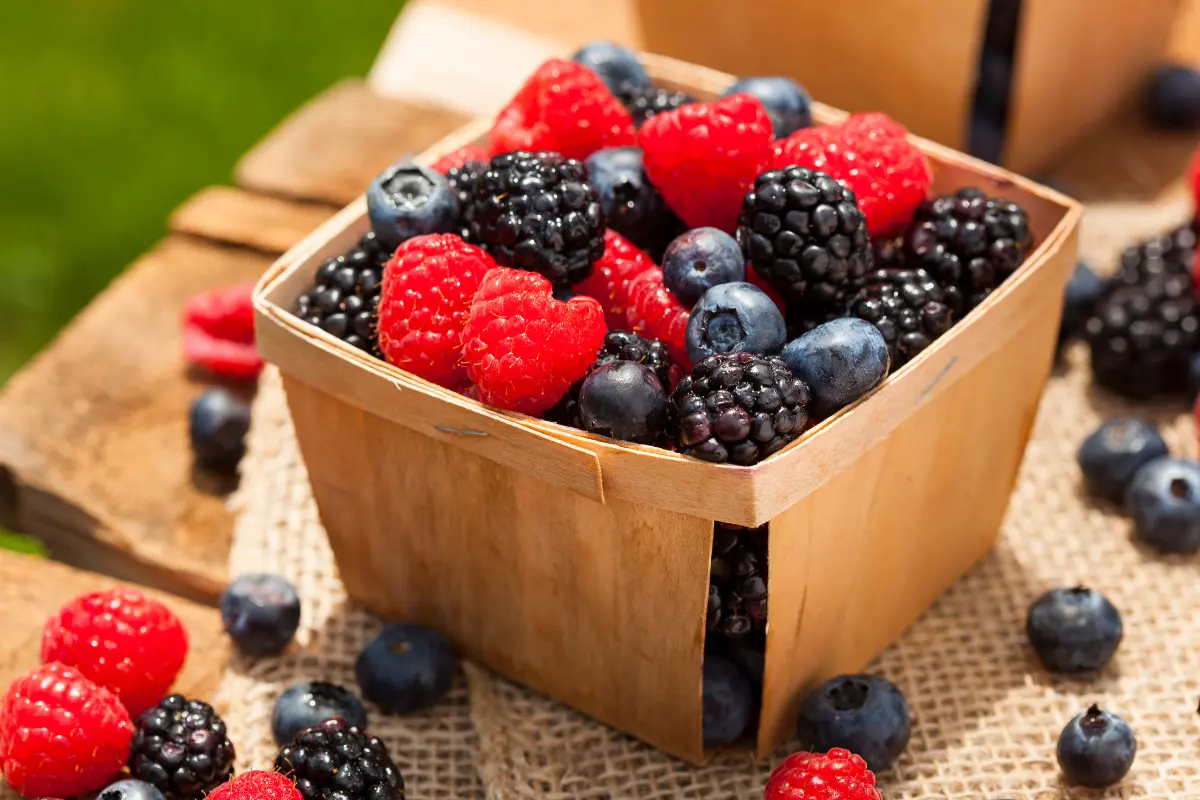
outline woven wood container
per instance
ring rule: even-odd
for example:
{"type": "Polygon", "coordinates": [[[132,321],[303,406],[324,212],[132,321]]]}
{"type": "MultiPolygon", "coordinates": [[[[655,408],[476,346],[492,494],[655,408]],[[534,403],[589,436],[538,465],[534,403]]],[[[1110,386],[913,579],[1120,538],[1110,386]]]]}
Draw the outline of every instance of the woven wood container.
{"type": "MultiPolygon", "coordinates": [[[[741,74],[786,74],[795,77],[815,95],[852,111],[882,110],[901,121],[916,133],[955,148],[966,149],[990,0],[939,0],[804,2],[778,0],[732,3],[725,0],[634,0],[640,27],[640,40],[646,49],[741,74]],[[702,24],[680,24],[680,19],[703,20],[702,24]]],[[[1013,59],[1005,142],[1001,163],[1026,175],[1045,168],[1083,134],[1101,122],[1135,91],[1164,56],[1181,0],[1092,0],[1083,3],[1060,0],[1022,0],[1013,59]]]]}
{"type": "MultiPolygon", "coordinates": [[[[259,348],[280,370],[313,490],[347,590],[354,599],[386,618],[421,621],[446,631],[463,655],[691,762],[702,763],[701,693],[708,577],[714,520],[750,526],[769,522],[769,620],[761,720],[753,744],[761,754],[790,734],[799,700],[816,681],[860,667],[890,642],[993,545],[1052,360],[1065,282],[1074,264],[1079,206],[1061,195],[937,145],[917,140],[934,165],[936,192],[972,185],[1017,201],[1029,212],[1038,247],[1026,264],[979,308],[864,400],[823,422],[785,450],[754,467],[716,466],[650,447],[617,443],[526,416],[494,410],[383,363],[303,323],[287,312],[322,260],[345,251],[368,227],[363,199],[357,200],[275,263],[255,291],[259,348]]],[[[729,84],[731,76],[660,57],[644,56],[649,72],[661,82],[708,98],[729,84]]],[[[425,163],[484,134],[491,121],[480,120],[421,155],[425,163]]],[[[836,122],[844,113],[818,105],[817,119],[836,122]]]]}

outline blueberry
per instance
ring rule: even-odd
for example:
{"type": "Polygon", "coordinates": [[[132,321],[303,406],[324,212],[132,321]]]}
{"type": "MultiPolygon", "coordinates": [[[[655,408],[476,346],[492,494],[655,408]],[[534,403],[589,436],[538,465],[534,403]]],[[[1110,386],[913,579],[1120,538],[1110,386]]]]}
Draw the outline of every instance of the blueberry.
{"type": "Polygon", "coordinates": [[[647,444],[652,444],[663,430],[666,421],[668,401],[667,394],[653,368],[645,364],[618,360],[597,367],[584,380],[579,392],[579,414],[584,430],[619,440],[647,444]]]}
{"type": "Polygon", "coordinates": [[[1121,616],[1113,604],[1099,592],[1083,587],[1053,589],[1039,597],[1030,608],[1026,623],[1026,632],[1037,656],[1045,668],[1053,672],[1068,673],[1097,670],[1104,666],[1112,657],[1122,640],[1123,630],[1121,616]]]}
{"type": "Polygon", "coordinates": [[[702,227],[687,231],[673,240],[666,249],[662,263],[664,285],[686,306],[693,306],[710,289],[717,285],[746,281],[745,259],[739,244],[733,237],[717,228],[702,227]]]}
{"type": "Polygon", "coordinates": [[[789,78],[781,76],[758,76],[739,79],[724,92],[723,97],[739,93],[749,94],[760,100],[772,122],[774,137],[779,138],[786,137],[797,130],[812,126],[811,98],[805,89],[789,78]]]}
{"type": "Polygon", "coordinates": [[[193,402],[189,414],[189,436],[192,450],[197,463],[204,468],[233,473],[245,452],[245,439],[250,423],[250,408],[226,389],[215,388],[206,391],[193,402]]]}
{"type": "Polygon", "coordinates": [[[365,730],[367,724],[367,712],[361,701],[346,689],[338,685],[322,681],[307,681],[292,685],[279,696],[273,710],[271,723],[273,735],[278,745],[283,745],[291,741],[297,733],[322,721],[336,717],[343,719],[348,724],[365,730]]]}
{"type": "Polygon", "coordinates": [[[1200,70],[1190,66],[1171,65],[1160,68],[1154,75],[1147,86],[1144,101],[1145,109],[1149,120],[1154,127],[1169,130],[1192,131],[1200,130],[1200,70]]]}
{"type": "Polygon", "coordinates": [[[239,576],[226,587],[220,598],[220,609],[223,623],[226,631],[242,651],[257,656],[278,654],[283,651],[292,639],[299,625],[301,609],[300,599],[294,587],[280,575],[262,573],[239,576]]]}
{"type": "Polygon", "coordinates": [[[368,217],[377,239],[391,249],[414,236],[453,231],[458,213],[458,202],[456,193],[443,176],[428,168],[410,163],[401,163],[389,167],[372,181],[367,192],[368,217]]]}
{"type": "Polygon", "coordinates": [[[1059,347],[1082,332],[1086,322],[1105,287],[1104,281],[1084,261],[1079,261],[1065,287],[1064,300],[1058,343],[1059,347]]]}
{"type": "Polygon", "coordinates": [[[619,95],[627,87],[633,89],[643,89],[652,87],[651,80],[640,63],[635,53],[627,48],[606,40],[596,40],[585,44],[571,56],[572,60],[594,71],[611,91],[619,95]]]}
{"type": "Polygon", "coordinates": [[[882,382],[888,373],[890,360],[886,342],[879,330],[872,324],[857,318],[840,318],[820,325],[784,346],[781,357],[794,374],[808,385],[811,395],[809,409],[816,418],[827,417],[861,397],[882,382]]]}
{"type": "Polygon", "coordinates": [[[762,637],[746,636],[720,637],[720,653],[734,663],[756,686],[761,687],[764,679],[765,665],[765,642],[762,637]]]}
{"type": "Polygon", "coordinates": [[[643,150],[635,147],[616,147],[599,150],[585,160],[590,182],[599,194],[607,225],[637,246],[655,256],[684,226],[667,206],[661,196],[645,174],[643,167],[643,150]]]}
{"type": "Polygon", "coordinates": [[[728,745],[740,738],[748,727],[755,711],[755,691],[748,677],[742,673],[732,661],[719,655],[706,654],[703,667],[702,716],[703,746],[708,748],[728,745]]]}
{"type": "Polygon", "coordinates": [[[385,626],[377,637],[360,652],[355,664],[356,678],[364,696],[389,713],[404,713],[433,706],[450,689],[456,672],[457,660],[449,640],[439,631],[414,624],[395,623],[385,626]]]}
{"type": "Polygon", "coordinates": [[[772,355],[778,353],[786,339],[786,325],[782,314],[765,292],[749,283],[737,282],[718,285],[707,291],[694,306],[686,330],[686,342],[689,356],[693,363],[698,363],[708,356],[724,353],[742,352],[760,355],[772,355]]]}
{"type": "Polygon", "coordinates": [[[106,787],[96,796],[96,800],[164,800],[164,795],[159,789],[152,785],[143,781],[135,779],[126,779],[115,782],[106,787]]]}
{"type": "Polygon", "coordinates": [[[906,747],[911,733],[910,713],[903,693],[891,682],[881,677],[865,675],[845,675],[832,678],[819,686],[802,701],[796,729],[802,745],[815,752],[824,752],[835,747],[845,748],[865,759],[870,769],[880,771],[890,767],[906,747]]]}
{"type": "Polygon", "coordinates": [[[1119,782],[1129,771],[1134,761],[1137,745],[1133,732],[1126,722],[1112,713],[1103,711],[1096,705],[1092,705],[1086,712],[1077,716],[1069,722],[1060,735],[1057,746],[1057,760],[1068,782],[1091,788],[1102,788],[1119,782]]]}
{"type": "Polygon", "coordinates": [[[1126,493],[1125,506],[1133,520],[1138,537],[1159,550],[1172,553],[1194,553],[1200,550],[1200,461],[1162,457],[1149,462],[1137,471],[1126,493]]]}
{"type": "Polygon", "coordinates": [[[1147,463],[1168,454],[1167,444],[1152,423],[1136,419],[1122,418],[1105,421],[1084,440],[1077,453],[1077,460],[1082,472],[1085,487],[1089,494],[1116,502],[1122,502],[1129,486],[1138,470],[1147,463]]]}

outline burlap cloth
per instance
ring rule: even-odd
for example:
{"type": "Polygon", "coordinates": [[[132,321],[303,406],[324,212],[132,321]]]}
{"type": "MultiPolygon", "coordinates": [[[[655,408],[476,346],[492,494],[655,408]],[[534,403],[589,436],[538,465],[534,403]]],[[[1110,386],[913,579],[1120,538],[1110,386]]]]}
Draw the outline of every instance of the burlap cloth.
{"type": "MultiPolygon", "coordinates": [[[[1129,412],[1160,422],[1175,453],[1195,455],[1197,430],[1179,406],[1130,407],[1090,388],[1084,350],[1074,347],[1045,393],[999,546],[961,580],[896,643],[867,668],[896,682],[907,695],[915,719],[911,744],[895,769],[878,776],[886,798],[1036,798],[1085,797],[1200,798],[1200,560],[1160,556],[1130,541],[1130,523],[1115,510],[1082,497],[1072,455],[1081,440],[1101,419],[1129,412]],[[1122,610],[1127,634],[1116,658],[1100,675],[1077,680],[1052,677],[1036,666],[1023,635],[1024,616],[1031,599],[1049,587],[1081,583],[1101,590],[1122,610]],[[1061,783],[1053,752],[1062,725],[1094,700],[1126,717],[1136,733],[1140,748],[1132,772],[1119,788],[1104,792],[1076,792],[1061,783]]],[[[388,741],[415,798],[757,798],[772,764],[727,756],[702,769],[693,768],[469,664],[465,679],[435,711],[402,719],[372,713],[371,728],[388,741]]],[[[353,685],[352,660],[379,623],[347,604],[314,506],[276,375],[268,372],[262,383],[240,497],[241,510],[232,557],[233,572],[276,570],[295,581],[305,601],[300,650],[274,660],[234,662],[219,692],[243,768],[269,765],[273,754],[268,717],[276,693],[292,681],[319,677],[353,685]]],[[[1174,201],[1155,206],[1093,208],[1085,225],[1083,253],[1101,265],[1132,238],[1167,228],[1185,217],[1184,204],[1174,201]]]]}

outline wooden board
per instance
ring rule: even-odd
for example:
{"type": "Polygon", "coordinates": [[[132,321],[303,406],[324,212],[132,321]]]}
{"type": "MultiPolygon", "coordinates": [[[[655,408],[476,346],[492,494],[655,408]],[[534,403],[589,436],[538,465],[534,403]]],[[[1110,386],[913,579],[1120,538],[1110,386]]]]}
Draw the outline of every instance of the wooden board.
{"type": "Polygon", "coordinates": [[[282,253],[333,215],[335,208],[324,204],[300,203],[228,187],[219,186],[205,189],[188,200],[172,214],[169,224],[172,231],[251,248],[273,256],[282,253]]]}
{"type": "Polygon", "coordinates": [[[352,80],[336,85],[297,111],[241,160],[234,172],[237,184],[252,191],[298,199],[343,205],[364,192],[371,179],[388,165],[419,150],[463,124],[467,117],[439,108],[384,98],[370,91],[362,81],[352,80]]]}
{"type": "Polygon", "coordinates": [[[185,419],[191,402],[208,384],[204,377],[189,375],[182,358],[179,330],[182,306],[189,296],[216,285],[254,281],[272,260],[248,250],[217,246],[187,237],[170,237],[132,266],[69,324],[51,345],[9,381],[0,394],[0,524],[43,538],[55,558],[131,580],[165,588],[211,603],[224,585],[232,519],[225,496],[230,487],[193,473],[185,419]]]}

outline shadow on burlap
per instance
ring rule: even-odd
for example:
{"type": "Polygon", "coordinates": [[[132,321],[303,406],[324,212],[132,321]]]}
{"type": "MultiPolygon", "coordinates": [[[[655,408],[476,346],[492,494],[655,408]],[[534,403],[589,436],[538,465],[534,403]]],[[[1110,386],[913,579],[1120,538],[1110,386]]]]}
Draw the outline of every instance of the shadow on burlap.
{"type": "MultiPolygon", "coordinates": [[[[1073,456],[1078,443],[1101,419],[1128,412],[1160,422],[1175,454],[1196,455],[1196,430],[1179,406],[1133,407],[1091,390],[1084,349],[1077,345],[1068,352],[1045,393],[999,545],[866,670],[889,677],[907,694],[914,716],[913,740],[896,767],[878,777],[886,798],[1200,798],[1200,559],[1158,556],[1130,540],[1130,525],[1113,506],[1097,506],[1081,496],[1073,456]],[[1024,640],[1024,615],[1032,599],[1051,586],[1085,584],[1105,593],[1123,612],[1127,634],[1115,661],[1100,673],[1076,679],[1053,678],[1038,667],[1024,640]],[[1132,724],[1139,741],[1138,761],[1121,787],[1105,792],[1077,792],[1061,783],[1053,750],[1062,725],[1094,701],[1122,715],[1132,724]]],[[[407,719],[372,716],[372,728],[389,742],[416,798],[471,797],[518,798],[695,798],[699,800],[758,797],[774,760],[756,765],[745,757],[721,756],[705,768],[695,769],[481,669],[467,665],[469,694],[461,687],[432,713],[407,719]]],[[[235,665],[222,684],[232,736],[256,767],[270,762],[269,712],[275,694],[290,681],[319,676],[350,684],[354,655],[378,625],[370,616],[346,606],[315,511],[276,375],[267,373],[256,410],[233,558],[233,572],[275,569],[296,580],[306,601],[302,651],[279,659],[235,665]]],[[[1180,203],[1132,216],[1117,207],[1089,212],[1082,252],[1096,263],[1105,263],[1132,238],[1168,228],[1184,216],[1180,203]]]]}

